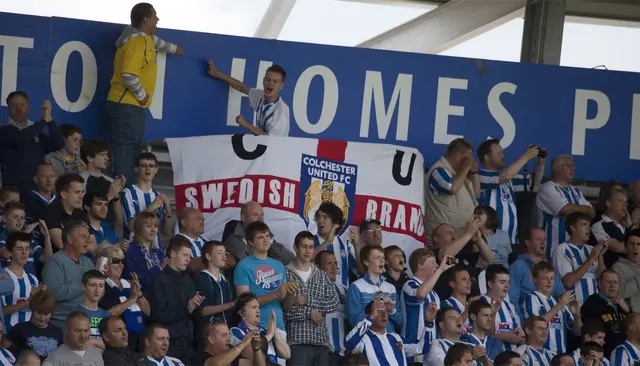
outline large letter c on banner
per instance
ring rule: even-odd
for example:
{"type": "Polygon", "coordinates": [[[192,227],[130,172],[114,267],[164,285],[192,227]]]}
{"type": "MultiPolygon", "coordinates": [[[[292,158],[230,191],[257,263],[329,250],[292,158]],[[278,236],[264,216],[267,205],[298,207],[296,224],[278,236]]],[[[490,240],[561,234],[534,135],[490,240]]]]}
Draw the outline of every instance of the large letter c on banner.
{"type": "Polygon", "coordinates": [[[254,160],[262,156],[266,151],[267,147],[266,145],[258,144],[255,150],[251,151],[246,150],[244,146],[243,141],[244,134],[234,134],[231,139],[233,150],[236,155],[241,159],[246,160],[254,160]]]}

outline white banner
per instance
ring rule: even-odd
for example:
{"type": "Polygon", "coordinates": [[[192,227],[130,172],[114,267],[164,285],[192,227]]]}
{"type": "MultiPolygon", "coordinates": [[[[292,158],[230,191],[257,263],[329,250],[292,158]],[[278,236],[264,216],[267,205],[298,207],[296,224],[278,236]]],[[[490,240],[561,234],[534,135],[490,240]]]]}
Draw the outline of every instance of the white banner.
{"type": "Polygon", "coordinates": [[[190,206],[199,209],[205,215],[205,238],[220,240],[226,223],[230,220],[240,220],[240,206],[247,201],[258,201],[264,208],[265,220],[278,241],[292,248],[294,236],[300,231],[307,230],[316,233],[314,218],[315,211],[323,200],[331,200],[344,210],[346,221],[342,235],[347,239],[349,226],[358,226],[366,219],[378,219],[383,225],[383,246],[398,245],[409,255],[415,249],[424,246],[425,241],[423,217],[424,196],[423,187],[423,157],[416,149],[392,145],[286,137],[239,135],[226,135],[171,139],[167,139],[173,169],[177,210],[190,206]]]}

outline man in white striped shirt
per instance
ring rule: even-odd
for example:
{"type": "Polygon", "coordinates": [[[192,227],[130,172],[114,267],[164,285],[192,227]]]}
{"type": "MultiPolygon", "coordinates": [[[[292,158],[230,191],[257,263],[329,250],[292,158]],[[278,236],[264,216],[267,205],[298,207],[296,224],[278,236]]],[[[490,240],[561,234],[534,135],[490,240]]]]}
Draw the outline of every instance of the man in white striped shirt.
{"type": "Polygon", "coordinates": [[[570,184],[573,179],[575,171],[575,165],[570,155],[559,155],[551,161],[551,180],[543,184],[540,188],[537,195],[536,202],[538,213],[538,227],[541,227],[547,234],[547,258],[551,259],[558,245],[565,242],[567,237],[565,219],[570,213],[577,212],[581,212],[585,213],[591,217],[595,217],[595,211],[589,202],[578,188],[570,184]]]}
{"type": "Polygon", "coordinates": [[[444,307],[437,313],[435,321],[439,331],[439,338],[432,342],[428,354],[425,358],[423,365],[426,366],[443,366],[445,357],[450,347],[457,343],[460,343],[460,338],[465,329],[463,320],[460,316],[461,314],[456,310],[450,307],[444,307]]]}
{"type": "Polygon", "coordinates": [[[625,327],[627,336],[627,340],[621,345],[614,350],[611,356],[611,364],[615,366],[633,366],[638,362],[640,362],[640,314],[636,313],[630,313],[625,319],[625,327]]]}
{"type": "Polygon", "coordinates": [[[535,181],[534,188],[538,187],[543,177],[546,158],[546,154],[541,154],[541,149],[537,146],[532,145],[515,161],[506,167],[503,149],[498,139],[489,139],[480,144],[477,151],[478,158],[483,168],[479,170],[479,178],[481,191],[479,203],[493,207],[497,212],[500,222],[499,229],[508,233],[512,244],[518,243],[518,226],[515,193],[531,189],[530,177],[519,174],[529,161],[538,157],[535,170],[535,181]]]}
{"type": "MultiPolygon", "coordinates": [[[[124,212],[124,233],[125,238],[130,236],[133,231],[135,218],[139,214],[144,211],[156,213],[161,223],[161,228],[162,234],[168,237],[172,235],[172,227],[173,227],[171,206],[167,196],[157,191],[153,188],[153,180],[158,171],[158,163],[157,158],[153,153],[145,152],[137,156],[135,170],[137,174],[137,180],[135,184],[129,185],[122,190],[120,200],[123,206],[124,212]]],[[[159,233],[155,245],[160,246],[159,233]]]]}
{"type": "Polygon", "coordinates": [[[496,301],[502,302],[495,316],[494,332],[490,333],[491,337],[501,342],[504,351],[514,351],[520,345],[524,343],[524,332],[521,328],[521,320],[514,306],[509,302],[510,275],[508,270],[503,266],[499,264],[494,264],[487,267],[486,274],[486,280],[488,289],[487,294],[483,296],[483,300],[490,304],[496,301]]]}
{"type": "Polygon", "coordinates": [[[539,316],[533,316],[528,318],[524,326],[526,337],[526,343],[518,347],[515,352],[521,355],[523,365],[532,366],[551,366],[551,361],[553,356],[549,350],[545,348],[545,344],[547,341],[549,330],[546,320],[539,316]]]}
{"type": "Polygon", "coordinates": [[[178,235],[186,237],[192,245],[192,259],[189,263],[188,268],[189,273],[195,274],[202,270],[205,270],[206,268],[201,259],[202,249],[207,240],[201,236],[205,231],[204,226],[205,222],[203,214],[198,209],[187,207],[182,210],[178,215],[177,222],[179,231],[178,235]]]}
{"type": "Polygon", "coordinates": [[[554,255],[554,266],[558,272],[566,289],[572,289],[580,306],[583,304],[589,296],[597,292],[597,278],[606,268],[604,261],[604,254],[607,250],[607,246],[606,242],[598,244],[595,248],[586,244],[590,236],[590,216],[581,212],[574,212],[567,216],[566,222],[567,231],[570,236],[568,241],[559,245],[554,255]]]}
{"type": "Polygon", "coordinates": [[[263,79],[263,89],[251,88],[242,82],[218,70],[213,61],[209,58],[208,63],[208,71],[209,75],[226,83],[232,88],[248,96],[251,108],[255,110],[257,115],[255,124],[250,122],[241,114],[235,118],[237,123],[241,126],[247,129],[255,135],[264,135],[285,136],[289,136],[290,116],[290,111],[288,105],[284,102],[280,96],[280,92],[284,87],[284,83],[286,76],[285,70],[279,65],[273,65],[268,68],[263,79]]]}
{"type": "MultiPolygon", "coordinates": [[[[417,342],[425,333],[425,329],[431,337],[429,343],[436,339],[436,330],[434,322],[436,313],[440,308],[440,300],[438,295],[433,289],[440,277],[445,271],[454,266],[454,264],[447,264],[448,260],[453,257],[448,256],[444,258],[441,265],[438,266],[435,255],[432,251],[426,248],[419,248],[412,252],[409,259],[409,266],[415,277],[408,280],[403,287],[401,294],[401,311],[403,315],[403,322],[401,334],[407,341],[417,342]]],[[[421,357],[418,356],[417,361],[421,361],[421,357]]]]}

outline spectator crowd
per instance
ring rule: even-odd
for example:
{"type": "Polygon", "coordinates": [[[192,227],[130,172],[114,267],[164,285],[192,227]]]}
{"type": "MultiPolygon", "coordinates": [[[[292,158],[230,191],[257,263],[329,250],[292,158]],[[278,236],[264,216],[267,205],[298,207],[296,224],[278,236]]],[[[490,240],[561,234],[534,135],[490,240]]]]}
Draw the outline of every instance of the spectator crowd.
{"type": "MultiPolygon", "coordinates": [[[[275,238],[259,202],[244,202],[238,218],[227,223],[222,238],[205,238],[205,216],[193,207],[174,212],[168,197],[153,188],[159,162],[153,153],[139,151],[145,128],[145,114],[154,94],[157,52],[183,54],[182,48],[155,36],[158,17],[152,5],[142,2],[131,10],[131,23],[116,42],[114,73],[104,111],[110,140],[86,139],[79,127],[54,122],[51,102],[42,102],[40,122],[29,121],[31,100],[25,92],[15,91],[8,95],[9,123],[0,128],[0,161],[3,183],[0,192],[0,365],[69,365],[424,365],[428,366],[603,365],[630,366],[640,363],[640,182],[623,186],[613,180],[602,185],[597,203],[592,205],[572,182],[576,168],[570,155],[557,155],[550,161],[550,180],[543,182],[548,151],[534,144],[508,166],[499,140],[488,139],[475,148],[465,139],[455,139],[425,173],[425,208],[426,246],[409,253],[384,240],[385,227],[373,217],[348,228],[342,208],[331,202],[323,202],[314,213],[318,232],[301,231],[293,238],[275,238]]],[[[247,95],[258,117],[255,125],[238,115],[238,124],[254,134],[289,135],[289,108],[280,96],[287,73],[277,64],[266,70],[262,89],[251,88],[219,71],[209,59],[208,74],[247,95]]]]}

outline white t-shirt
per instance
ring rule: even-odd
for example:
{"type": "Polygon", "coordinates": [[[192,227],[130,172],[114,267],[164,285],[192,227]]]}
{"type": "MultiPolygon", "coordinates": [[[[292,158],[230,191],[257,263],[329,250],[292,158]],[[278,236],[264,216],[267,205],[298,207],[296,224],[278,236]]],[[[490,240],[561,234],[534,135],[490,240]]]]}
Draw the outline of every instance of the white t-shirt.
{"type": "Polygon", "coordinates": [[[257,113],[256,127],[269,134],[275,136],[289,136],[290,116],[290,111],[288,105],[283,101],[281,97],[273,103],[268,103],[264,98],[264,90],[254,88],[249,90],[248,94],[250,105],[257,113]]]}
{"type": "Polygon", "coordinates": [[[310,267],[305,271],[295,268],[294,269],[303,282],[306,283],[310,277],[311,273],[311,267],[310,267]]]}

